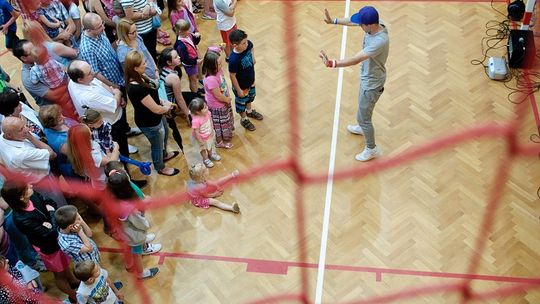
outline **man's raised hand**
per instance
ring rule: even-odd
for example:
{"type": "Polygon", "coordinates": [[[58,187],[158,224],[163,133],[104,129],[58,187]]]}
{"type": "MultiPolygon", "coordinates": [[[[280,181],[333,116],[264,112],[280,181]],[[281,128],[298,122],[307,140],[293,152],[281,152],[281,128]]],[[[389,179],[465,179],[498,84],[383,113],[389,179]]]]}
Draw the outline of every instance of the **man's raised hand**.
{"type": "Polygon", "coordinates": [[[325,17],[326,18],[324,20],[326,24],[333,24],[333,22],[332,18],[331,18],[329,13],[327,9],[324,9],[325,17]]]}

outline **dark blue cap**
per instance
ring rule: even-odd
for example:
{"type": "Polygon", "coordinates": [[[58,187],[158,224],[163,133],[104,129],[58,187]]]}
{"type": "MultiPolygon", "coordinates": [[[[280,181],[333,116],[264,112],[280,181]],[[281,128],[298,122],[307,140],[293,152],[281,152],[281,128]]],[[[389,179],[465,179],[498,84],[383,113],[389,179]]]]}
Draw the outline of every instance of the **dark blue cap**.
{"type": "Polygon", "coordinates": [[[358,11],[358,12],[350,17],[350,21],[357,24],[362,24],[366,25],[373,24],[378,24],[379,22],[379,16],[377,11],[374,7],[370,6],[366,6],[362,8],[358,11]]]}

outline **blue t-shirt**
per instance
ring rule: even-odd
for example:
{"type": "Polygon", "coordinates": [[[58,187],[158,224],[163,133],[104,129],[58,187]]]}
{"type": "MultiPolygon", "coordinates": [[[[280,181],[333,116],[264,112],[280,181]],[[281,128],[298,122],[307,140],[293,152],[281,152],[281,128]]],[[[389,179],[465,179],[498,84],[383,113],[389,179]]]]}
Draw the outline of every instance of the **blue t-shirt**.
{"type": "Polygon", "coordinates": [[[65,155],[60,152],[61,146],[67,142],[67,131],[59,131],[52,129],[48,128],[44,128],[43,130],[47,139],[49,145],[53,150],[57,154],[56,161],[62,174],[67,177],[77,177],[77,174],[73,170],[72,166],[68,159],[66,155],[65,155]]]}
{"type": "MultiPolygon", "coordinates": [[[[4,25],[5,24],[10,20],[12,16],[11,13],[14,9],[12,5],[5,0],[0,0],[0,15],[1,21],[0,19],[0,24],[4,25]]],[[[16,26],[16,22],[15,22],[9,26],[9,31],[16,32],[17,28],[16,26]]]]}
{"type": "Polygon", "coordinates": [[[229,58],[229,73],[236,73],[236,78],[242,90],[248,89],[254,84],[255,80],[255,73],[252,52],[253,46],[252,42],[248,40],[248,46],[246,50],[241,53],[237,53],[232,51],[229,58]]]}

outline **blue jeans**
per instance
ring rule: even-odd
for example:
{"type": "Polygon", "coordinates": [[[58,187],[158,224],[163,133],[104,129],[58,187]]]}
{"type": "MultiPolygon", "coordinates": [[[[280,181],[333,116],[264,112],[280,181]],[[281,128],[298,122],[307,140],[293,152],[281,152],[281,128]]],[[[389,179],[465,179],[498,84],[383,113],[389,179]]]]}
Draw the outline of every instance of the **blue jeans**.
{"type": "Polygon", "coordinates": [[[165,152],[165,140],[166,136],[165,132],[164,119],[159,124],[153,127],[140,127],[140,129],[149,141],[151,145],[151,155],[154,167],[158,171],[162,170],[165,166],[163,161],[163,157],[165,152]]]}
{"type": "Polygon", "coordinates": [[[28,239],[16,226],[13,220],[13,212],[9,212],[9,214],[5,215],[4,222],[4,226],[5,232],[9,234],[10,240],[10,247],[14,247],[18,257],[24,264],[29,265],[35,265],[37,258],[37,252],[33,248],[30,243],[28,239]]]}

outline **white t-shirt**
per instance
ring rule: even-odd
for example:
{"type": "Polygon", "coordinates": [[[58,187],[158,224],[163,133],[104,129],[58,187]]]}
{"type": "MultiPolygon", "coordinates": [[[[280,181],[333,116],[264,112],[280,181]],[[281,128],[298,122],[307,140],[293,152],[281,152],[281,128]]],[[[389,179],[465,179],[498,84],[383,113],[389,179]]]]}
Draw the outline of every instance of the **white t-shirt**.
{"type": "Polygon", "coordinates": [[[106,185],[106,176],[104,172],[104,168],[100,166],[104,155],[100,147],[99,143],[94,140],[92,140],[92,148],[91,155],[94,162],[94,164],[96,168],[99,173],[99,175],[97,179],[91,179],[92,188],[101,190],[105,189],[106,185]]]}
{"type": "Polygon", "coordinates": [[[0,137],[0,159],[6,168],[16,171],[20,171],[21,173],[26,175],[33,174],[36,176],[31,182],[32,183],[39,181],[49,174],[50,167],[49,162],[50,152],[46,149],[41,149],[37,148],[28,140],[18,141],[8,140],[4,138],[4,133],[0,137]]]}
{"type": "Polygon", "coordinates": [[[108,284],[107,281],[108,273],[105,269],[101,268],[100,275],[96,279],[92,285],[88,285],[83,282],[81,282],[77,291],[77,299],[78,303],[98,304],[112,304],[116,303],[118,299],[117,299],[116,295],[108,284]]]}
{"type": "Polygon", "coordinates": [[[70,17],[74,20],[76,20],[81,19],[80,14],[80,12],[76,4],[72,2],[69,8],[68,12],[70,17]]]}
{"type": "Polygon", "coordinates": [[[236,23],[236,19],[233,15],[232,17],[228,16],[223,12],[229,12],[229,7],[232,1],[230,0],[214,0],[213,2],[214,8],[216,12],[216,20],[217,28],[221,31],[227,31],[231,29],[236,23]]]}
{"type": "Polygon", "coordinates": [[[86,110],[82,107],[85,105],[92,109],[93,109],[102,114],[103,120],[110,123],[111,125],[115,123],[121,118],[122,112],[122,108],[118,106],[117,101],[113,94],[105,88],[104,84],[99,79],[94,78],[91,83],[87,85],[76,83],[70,80],[68,84],[68,90],[76,110],[79,116],[83,116],[86,110]]]}

